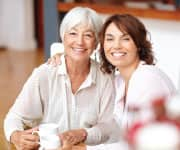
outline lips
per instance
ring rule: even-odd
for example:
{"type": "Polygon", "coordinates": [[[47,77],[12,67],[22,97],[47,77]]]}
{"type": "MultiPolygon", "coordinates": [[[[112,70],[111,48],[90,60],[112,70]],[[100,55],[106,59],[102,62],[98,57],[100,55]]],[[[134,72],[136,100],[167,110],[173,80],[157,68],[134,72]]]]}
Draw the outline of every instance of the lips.
{"type": "Polygon", "coordinates": [[[83,48],[73,48],[72,50],[76,52],[84,52],[86,50],[83,48]]]}
{"type": "Polygon", "coordinates": [[[126,53],[124,52],[113,52],[110,54],[114,57],[121,57],[126,55],[126,53]]]}

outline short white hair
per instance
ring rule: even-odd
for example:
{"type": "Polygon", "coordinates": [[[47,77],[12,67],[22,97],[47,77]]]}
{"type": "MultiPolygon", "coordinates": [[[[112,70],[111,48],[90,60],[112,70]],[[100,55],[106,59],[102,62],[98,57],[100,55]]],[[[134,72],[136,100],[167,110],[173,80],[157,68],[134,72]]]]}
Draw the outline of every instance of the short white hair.
{"type": "Polygon", "coordinates": [[[91,26],[96,38],[96,43],[100,42],[99,41],[99,33],[102,27],[103,21],[102,23],[102,19],[98,13],[92,9],[85,7],[76,7],[72,9],[65,15],[65,16],[60,26],[60,36],[62,41],[64,40],[64,36],[65,32],[69,31],[71,29],[77,25],[82,24],[86,24],[91,26]]]}

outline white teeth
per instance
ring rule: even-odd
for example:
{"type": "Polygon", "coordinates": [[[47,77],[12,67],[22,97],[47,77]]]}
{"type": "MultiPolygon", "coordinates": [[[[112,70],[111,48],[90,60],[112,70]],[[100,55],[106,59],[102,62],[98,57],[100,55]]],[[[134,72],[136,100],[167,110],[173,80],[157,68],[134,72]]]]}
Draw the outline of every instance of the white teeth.
{"type": "Polygon", "coordinates": [[[73,51],[82,52],[85,50],[81,48],[74,48],[73,51]]]}
{"type": "Polygon", "coordinates": [[[126,54],[122,52],[113,52],[112,55],[116,57],[124,56],[126,54]]]}

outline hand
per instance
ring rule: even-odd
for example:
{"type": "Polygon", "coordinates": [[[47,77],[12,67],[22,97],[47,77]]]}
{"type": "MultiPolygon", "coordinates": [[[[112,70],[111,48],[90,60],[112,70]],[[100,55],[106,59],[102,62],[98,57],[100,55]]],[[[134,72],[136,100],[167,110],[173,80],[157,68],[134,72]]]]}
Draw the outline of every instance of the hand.
{"type": "Polygon", "coordinates": [[[86,150],[86,145],[76,145],[72,147],[72,150],[86,150]]]}
{"type": "Polygon", "coordinates": [[[63,54],[64,53],[58,53],[56,54],[50,58],[48,59],[47,64],[52,64],[50,65],[56,66],[61,64],[61,60],[60,59],[63,54]]]}
{"type": "Polygon", "coordinates": [[[72,145],[65,142],[64,141],[62,148],[61,146],[60,150],[72,150],[72,145]]]}
{"type": "Polygon", "coordinates": [[[61,140],[64,146],[64,143],[67,143],[71,145],[74,145],[84,141],[86,139],[87,133],[85,129],[78,129],[74,130],[70,130],[65,132],[60,135],[61,140]]]}
{"type": "Polygon", "coordinates": [[[74,146],[65,144],[66,145],[62,145],[64,146],[58,150],[86,150],[86,145],[84,144],[79,144],[74,146]]]}
{"type": "Polygon", "coordinates": [[[32,132],[33,131],[37,130],[37,128],[35,128],[31,129],[22,131],[14,131],[12,134],[10,139],[11,143],[13,143],[17,150],[28,150],[37,149],[39,146],[38,141],[39,143],[39,137],[37,135],[33,135],[32,132]]]}

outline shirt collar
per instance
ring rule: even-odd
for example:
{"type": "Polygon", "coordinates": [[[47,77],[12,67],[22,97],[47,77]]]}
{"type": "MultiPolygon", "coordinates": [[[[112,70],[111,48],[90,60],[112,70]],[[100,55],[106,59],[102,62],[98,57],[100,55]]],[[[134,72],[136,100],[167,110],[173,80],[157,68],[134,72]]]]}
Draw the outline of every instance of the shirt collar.
{"type": "MultiPolygon", "coordinates": [[[[141,60],[138,65],[136,69],[143,65],[146,65],[146,62],[141,60]]],[[[114,72],[115,76],[119,76],[120,75],[120,71],[117,69],[119,68],[115,68],[115,74],[114,72]]]]}
{"type": "Polygon", "coordinates": [[[97,65],[98,67],[97,62],[93,61],[95,60],[90,59],[90,71],[87,78],[93,83],[95,84],[96,83],[97,71],[97,65]]]}
{"type": "MultiPolygon", "coordinates": [[[[90,71],[86,79],[87,81],[86,80],[87,84],[95,83],[94,84],[96,83],[97,71],[97,65],[98,67],[97,62],[93,61],[95,60],[90,59],[90,71]]],[[[60,59],[61,61],[61,63],[58,67],[58,74],[63,75],[68,75],[66,65],[65,57],[63,54],[60,59]]]]}

